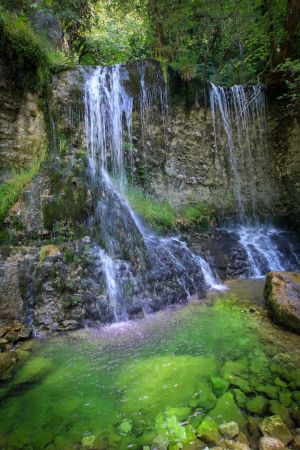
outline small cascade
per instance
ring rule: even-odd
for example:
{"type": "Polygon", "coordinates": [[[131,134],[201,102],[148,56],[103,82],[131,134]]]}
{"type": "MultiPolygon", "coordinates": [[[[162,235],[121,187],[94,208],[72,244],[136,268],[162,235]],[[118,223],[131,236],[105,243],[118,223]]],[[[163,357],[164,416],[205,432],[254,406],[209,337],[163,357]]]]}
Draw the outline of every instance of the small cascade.
{"type": "Polygon", "coordinates": [[[127,317],[124,301],[124,293],[122,287],[121,281],[118,274],[118,268],[114,260],[100,248],[99,255],[101,264],[103,272],[105,276],[105,281],[109,299],[109,303],[112,309],[115,321],[117,322],[126,321],[127,317]]]}
{"type": "MultiPolygon", "coordinates": [[[[167,305],[179,300],[185,300],[195,293],[203,295],[206,289],[218,286],[209,265],[201,258],[194,255],[184,243],[175,238],[161,239],[149,233],[139,220],[124,198],[126,183],[124,155],[124,147],[132,149],[131,135],[133,104],[133,97],[125,87],[130,77],[125,66],[118,65],[109,67],[99,67],[86,73],[85,94],[85,125],[88,147],[91,185],[96,207],[92,223],[99,231],[100,239],[106,251],[101,250],[99,255],[106,285],[108,299],[116,322],[127,318],[125,304],[129,304],[136,310],[141,307],[145,310],[150,298],[167,305]],[[124,272],[117,261],[126,261],[124,272]]],[[[161,113],[165,116],[167,110],[166,101],[166,92],[160,72],[149,86],[146,64],[142,63],[139,67],[140,79],[140,87],[138,101],[142,133],[152,120],[152,110],[159,105],[161,113]]]]}
{"type": "MultiPolygon", "coordinates": [[[[256,182],[258,170],[263,170],[263,163],[267,158],[265,99],[263,86],[257,85],[247,87],[236,85],[230,88],[224,88],[211,83],[210,96],[210,101],[214,132],[216,157],[220,158],[222,138],[225,134],[226,147],[233,180],[233,191],[237,207],[238,225],[228,230],[238,235],[240,245],[244,248],[247,258],[251,277],[262,277],[269,271],[295,270],[299,266],[296,255],[284,232],[272,226],[263,225],[259,224],[258,213],[257,189],[256,182]]],[[[268,210],[268,181],[263,192],[266,212],[268,210]]]]}
{"type": "Polygon", "coordinates": [[[260,225],[254,226],[241,226],[233,229],[233,232],[238,234],[240,243],[245,250],[247,255],[251,277],[261,277],[270,271],[274,271],[299,270],[299,258],[295,250],[292,245],[286,232],[272,226],[260,225]]]}

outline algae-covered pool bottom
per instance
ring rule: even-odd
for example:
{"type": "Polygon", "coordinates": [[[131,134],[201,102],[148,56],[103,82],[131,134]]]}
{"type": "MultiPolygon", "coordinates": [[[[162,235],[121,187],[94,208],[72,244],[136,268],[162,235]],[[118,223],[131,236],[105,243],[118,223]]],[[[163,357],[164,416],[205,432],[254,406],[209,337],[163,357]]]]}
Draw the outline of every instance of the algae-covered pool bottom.
{"type": "Polygon", "coordinates": [[[28,357],[23,351],[24,360],[17,369],[6,373],[1,383],[0,394],[2,398],[0,413],[0,449],[69,449],[88,448],[101,449],[150,448],[153,443],[156,448],[180,448],[193,440],[209,426],[235,420],[255,444],[258,423],[265,416],[279,413],[291,430],[299,425],[300,376],[299,361],[299,337],[272,325],[262,308],[257,303],[254,308],[246,297],[262,299],[262,284],[253,282],[235,282],[229,291],[211,302],[190,304],[175,311],[165,311],[140,321],[106,327],[96,330],[83,330],[35,342],[28,357]],[[251,285],[255,287],[255,293],[249,294],[251,285]]]}

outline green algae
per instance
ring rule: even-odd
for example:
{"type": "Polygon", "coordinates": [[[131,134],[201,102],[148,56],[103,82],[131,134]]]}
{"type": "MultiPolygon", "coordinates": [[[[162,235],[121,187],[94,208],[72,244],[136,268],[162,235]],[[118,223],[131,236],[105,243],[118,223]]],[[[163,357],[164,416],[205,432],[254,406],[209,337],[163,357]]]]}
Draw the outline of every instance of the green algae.
{"type": "Polygon", "coordinates": [[[242,431],[252,414],[259,415],[260,423],[265,415],[278,414],[289,426],[292,407],[296,408],[299,403],[298,368],[295,364],[290,367],[287,374],[274,342],[267,343],[260,333],[261,326],[260,318],[251,314],[244,305],[240,306],[233,297],[220,300],[211,305],[190,305],[178,311],[158,315],[147,321],[136,323],[122,329],[111,327],[107,334],[82,331],[34,343],[31,355],[19,363],[21,367],[14,377],[7,383],[1,409],[0,448],[58,449],[79,448],[113,449],[138,448],[156,446],[173,449],[190,445],[199,433],[204,442],[216,442],[219,437],[218,426],[226,422],[237,421],[242,431]],[[263,406],[256,407],[257,399],[264,399],[263,406]],[[294,385],[294,392],[290,392],[287,382],[294,385]],[[282,386],[274,385],[276,378],[280,379],[282,386]],[[16,392],[19,385],[23,388],[16,392]]]}

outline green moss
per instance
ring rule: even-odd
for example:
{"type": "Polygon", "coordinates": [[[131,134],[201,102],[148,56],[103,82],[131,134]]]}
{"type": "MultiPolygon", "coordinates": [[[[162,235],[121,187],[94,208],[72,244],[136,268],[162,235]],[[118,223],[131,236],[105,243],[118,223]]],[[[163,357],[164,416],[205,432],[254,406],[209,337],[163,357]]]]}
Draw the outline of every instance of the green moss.
{"type": "Polygon", "coordinates": [[[198,429],[198,433],[201,439],[208,443],[211,443],[216,444],[221,440],[221,436],[218,430],[218,425],[214,420],[209,417],[206,417],[201,424],[198,429]]]}
{"type": "Polygon", "coordinates": [[[245,419],[240,410],[236,404],[233,396],[229,391],[222,396],[218,399],[217,404],[214,409],[209,412],[209,417],[215,421],[219,425],[229,422],[233,421],[237,423],[241,428],[245,423],[245,419]]]}
{"type": "Polygon", "coordinates": [[[239,389],[233,389],[233,391],[235,399],[236,402],[239,407],[244,407],[246,403],[247,398],[245,394],[239,389]]]}
{"type": "Polygon", "coordinates": [[[131,367],[127,367],[125,372],[120,375],[119,386],[127,386],[126,393],[126,397],[131,400],[124,403],[123,409],[126,414],[136,411],[138,404],[141,409],[147,411],[158,412],[168,407],[187,406],[187,403],[194,395],[199,377],[209,378],[216,370],[216,360],[212,357],[194,357],[189,355],[181,356],[170,355],[150,358],[134,362],[131,367]],[[163,387],[168,385],[168,390],[163,387]],[[135,380],[139,380],[138,384],[135,380]]]}
{"type": "Polygon", "coordinates": [[[210,378],[211,384],[212,384],[214,393],[218,396],[222,395],[226,392],[228,388],[230,383],[226,380],[222,378],[217,376],[214,376],[210,378]]]}
{"type": "Polygon", "coordinates": [[[256,413],[262,415],[266,409],[268,402],[266,398],[260,395],[248,400],[246,403],[246,408],[252,413],[256,413]]]}
{"type": "Polygon", "coordinates": [[[85,220],[87,214],[86,197],[86,188],[82,185],[74,186],[72,183],[72,178],[68,178],[65,182],[62,191],[59,196],[57,195],[55,199],[43,206],[43,212],[44,224],[47,229],[52,230],[56,224],[63,223],[65,224],[69,222],[73,225],[79,224],[85,220]]]}
{"type": "Polygon", "coordinates": [[[271,399],[277,399],[278,397],[278,388],[274,386],[267,384],[259,384],[257,385],[256,386],[256,391],[259,392],[266,394],[266,396],[270,398],[271,399]]]}
{"type": "Polygon", "coordinates": [[[217,399],[216,398],[216,397],[209,386],[208,383],[203,382],[199,383],[198,383],[196,387],[196,391],[195,395],[197,396],[197,407],[198,407],[205,410],[209,410],[213,408],[216,404],[217,399]]]}

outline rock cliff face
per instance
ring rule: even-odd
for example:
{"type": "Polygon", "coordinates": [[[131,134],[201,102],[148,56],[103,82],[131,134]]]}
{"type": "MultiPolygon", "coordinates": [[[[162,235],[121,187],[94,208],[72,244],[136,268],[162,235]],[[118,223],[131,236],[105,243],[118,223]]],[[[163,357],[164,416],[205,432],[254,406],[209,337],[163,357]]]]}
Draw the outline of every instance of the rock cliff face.
{"type": "MultiPolygon", "coordinates": [[[[134,134],[136,141],[134,148],[134,168],[136,179],[161,199],[167,198],[175,207],[192,201],[209,202],[222,218],[237,215],[237,205],[233,189],[234,180],[228,148],[228,141],[223,128],[218,130],[218,144],[216,145],[211,112],[209,104],[207,88],[203,87],[193,90],[189,91],[189,103],[183,86],[174,84],[169,98],[169,113],[163,124],[162,118],[147,128],[142,140],[139,123],[134,123],[134,134]]],[[[263,149],[257,130],[250,129],[250,146],[254,168],[254,175],[247,159],[243,163],[243,157],[237,147],[237,159],[240,166],[240,174],[243,194],[246,200],[246,204],[251,202],[251,190],[254,186],[257,205],[257,214],[263,218],[271,217],[286,225],[287,218],[295,227],[299,223],[300,155],[300,116],[286,114],[282,119],[281,105],[269,94],[267,89],[265,94],[267,98],[266,123],[266,136],[263,149]]]]}
{"type": "MultiPolygon", "coordinates": [[[[4,107],[0,115],[0,179],[6,179],[13,167],[20,168],[39,158],[48,141],[48,153],[39,173],[30,184],[6,219],[6,224],[19,248],[11,249],[0,257],[0,280],[3,287],[0,293],[0,321],[19,320],[34,324],[37,330],[51,331],[78,328],[86,322],[111,321],[114,315],[107,298],[103,268],[95,250],[102,241],[90,219],[95,207],[92,190],[87,177],[87,146],[84,134],[83,73],[81,68],[55,76],[46,120],[35,95],[15,93],[7,78],[1,79],[0,96],[4,107]],[[41,245],[58,244],[58,252],[41,259],[41,245]],[[93,235],[92,239],[84,240],[87,234],[93,235]]],[[[174,83],[169,100],[169,108],[153,105],[148,117],[144,117],[143,124],[136,112],[133,116],[133,149],[125,148],[127,168],[134,182],[161,199],[167,199],[177,207],[192,202],[207,202],[224,217],[237,214],[232,188],[232,173],[225,145],[225,137],[221,135],[221,144],[216,151],[211,114],[204,97],[192,90],[191,101],[187,104],[183,88],[174,83]]],[[[298,118],[287,117],[282,121],[277,121],[278,112],[273,105],[268,111],[269,146],[258,172],[256,182],[259,209],[264,214],[272,212],[283,217],[289,215],[296,220],[299,209],[300,127],[298,118]]],[[[248,273],[245,251],[235,236],[220,232],[186,238],[190,246],[201,255],[213,255],[220,278],[241,276],[248,273]]],[[[176,301],[172,293],[173,269],[164,273],[160,269],[151,273],[143,286],[142,277],[134,287],[127,264],[120,264],[120,274],[128,290],[136,289],[131,304],[125,305],[129,317],[139,317],[144,306],[152,312],[176,301]],[[144,305],[138,300],[141,289],[145,292],[144,305]],[[157,292],[152,291],[156,282],[157,292]]],[[[136,111],[140,108],[141,96],[138,66],[131,63],[126,88],[134,97],[136,111]]],[[[149,62],[145,79],[146,84],[155,78],[157,63],[149,62]]],[[[243,173],[246,189],[250,190],[249,173],[246,166],[243,173]]],[[[185,296],[177,292],[177,301],[185,296]]],[[[120,248],[120,260],[125,258],[120,248]]],[[[251,143],[255,148],[255,138],[251,143]]]]}
{"type": "Polygon", "coordinates": [[[47,140],[44,117],[40,102],[35,94],[20,91],[16,87],[12,85],[8,74],[3,67],[0,66],[0,101],[1,105],[0,118],[0,181],[3,181],[10,174],[13,169],[21,169],[31,164],[35,160],[39,160],[46,148],[47,140]]]}

